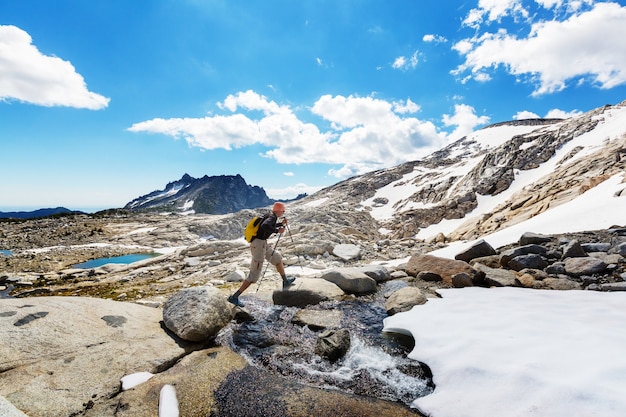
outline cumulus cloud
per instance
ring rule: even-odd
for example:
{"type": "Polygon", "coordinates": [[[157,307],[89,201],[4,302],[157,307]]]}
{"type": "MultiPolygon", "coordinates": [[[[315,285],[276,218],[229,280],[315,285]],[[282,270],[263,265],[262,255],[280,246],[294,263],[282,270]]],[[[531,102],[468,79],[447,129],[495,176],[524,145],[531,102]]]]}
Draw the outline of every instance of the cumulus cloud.
{"type": "Polygon", "coordinates": [[[31,36],[23,30],[15,26],[7,25],[0,25],[0,100],[16,100],[42,106],[63,106],[96,110],[107,107],[110,99],[98,94],[89,91],[83,77],[78,73],[71,63],[54,56],[43,55],[32,42],[31,36]]]}
{"type": "Polygon", "coordinates": [[[402,70],[404,71],[414,69],[417,67],[419,61],[418,56],[419,51],[415,51],[410,57],[400,56],[396,58],[392,64],[392,68],[402,70]]]}
{"type": "Polygon", "coordinates": [[[284,188],[264,188],[268,196],[273,199],[291,199],[298,195],[302,194],[306,194],[311,195],[325,187],[322,186],[310,186],[303,183],[300,183],[284,188]]]}
{"type": "MultiPolygon", "coordinates": [[[[409,99],[392,102],[371,97],[342,96],[323,95],[311,106],[306,119],[320,118],[327,128],[323,131],[315,124],[301,120],[289,106],[280,105],[253,91],[249,90],[229,96],[217,107],[232,114],[210,115],[200,118],[158,118],[133,124],[128,130],[135,132],[159,133],[185,140],[192,146],[204,149],[230,149],[260,144],[268,148],[262,155],[283,164],[321,163],[331,165],[329,175],[342,178],[396,165],[400,163],[421,158],[440,148],[447,139],[446,133],[440,133],[432,122],[418,119],[413,114],[419,111],[419,106],[409,99]]],[[[455,108],[455,115],[445,116],[446,126],[459,126],[454,132],[465,132],[470,127],[488,120],[474,115],[472,107],[460,105],[455,108]]]]}
{"type": "Polygon", "coordinates": [[[533,112],[524,110],[525,111],[520,111],[516,113],[513,117],[513,120],[537,119],[541,119],[539,115],[533,112]]]}
{"type": "Polygon", "coordinates": [[[487,124],[490,120],[488,116],[477,116],[475,113],[475,109],[471,106],[463,104],[458,104],[454,106],[454,114],[450,115],[444,113],[442,120],[445,126],[456,126],[456,129],[447,136],[450,141],[458,140],[474,131],[477,126],[487,124]]]}
{"type": "MultiPolygon", "coordinates": [[[[580,83],[590,83],[604,89],[626,83],[626,42],[626,7],[610,2],[597,3],[590,6],[587,1],[567,2],[545,0],[541,3],[544,7],[565,9],[565,18],[538,21],[531,24],[527,37],[512,34],[501,28],[495,32],[486,32],[458,42],[452,47],[466,59],[453,73],[466,81],[468,76],[485,80],[486,71],[502,68],[522,81],[528,81],[535,85],[534,96],[561,91],[569,82],[580,83]]],[[[512,0],[502,1],[488,0],[479,2],[482,7],[475,12],[479,17],[469,14],[465,24],[479,25],[484,19],[493,20],[514,12],[520,14],[520,2],[512,0]]]]}
{"type": "Polygon", "coordinates": [[[577,116],[583,114],[583,112],[579,110],[567,111],[562,110],[558,109],[552,109],[546,114],[545,118],[558,118],[565,119],[577,116]]]}
{"type": "MultiPolygon", "coordinates": [[[[554,118],[559,119],[565,119],[577,116],[582,114],[583,112],[578,110],[566,111],[559,109],[552,109],[546,113],[546,114],[543,118],[550,119],[554,118]]],[[[530,111],[524,110],[516,113],[513,117],[514,120],[535,119],[542,118],[538,114],[530,111]]]]}
{"type": "Polygon", "coordinates": [[[430,43],[443,43],[448,42],[446,38],[440,35],[431,34],[428,34],[424,35],[422,40],[425,42],[430,43]]]}
{"type": "Polygon", "coordinates": [[[519,15],[524,17],[528,17],[528,12],[522,7],[521,0],[479,0],[478,7],[471,10],[466,18],[463,22],[464,25],[476,28],[480,26],[484,22],[490,22],[497,21],[506,16],[515,15],[519,15]]]}

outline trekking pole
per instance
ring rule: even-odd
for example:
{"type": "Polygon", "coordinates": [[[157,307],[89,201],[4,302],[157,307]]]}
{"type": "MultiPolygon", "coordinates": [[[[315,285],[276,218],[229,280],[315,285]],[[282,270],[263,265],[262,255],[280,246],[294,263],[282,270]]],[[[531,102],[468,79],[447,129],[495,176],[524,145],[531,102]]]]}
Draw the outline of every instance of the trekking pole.
{"type": "Polygon", "coordinates": [[[287,229],[292,242],[293,244],[294,242],[294,240],[290,230],[290,228],[288,224],[286,224],[287,229]]]}
{"type": "Polygon", "coordinates": [[[278,238],[275,244],[270,256],[270,260],[268,260],[267,264],[263,273],[259,280],[257,288],[255,292],[258,292],[259,288],[260,288],[261,282],[269,266],[271,259],[275,252],[279,242],[282,234],[278,233],[278,238]]]}
{"type": "MultiPolygon", "coordinates": [[[[288,224],[286,224],[289,235],[293,244],[294,241],[293,237],[292,235],[288,224]]],[[[301,268],[303,271],[303,267],[301,263],[300,257],[296,254],[296,255],[298,259],[298,264],[301,268]]]]}

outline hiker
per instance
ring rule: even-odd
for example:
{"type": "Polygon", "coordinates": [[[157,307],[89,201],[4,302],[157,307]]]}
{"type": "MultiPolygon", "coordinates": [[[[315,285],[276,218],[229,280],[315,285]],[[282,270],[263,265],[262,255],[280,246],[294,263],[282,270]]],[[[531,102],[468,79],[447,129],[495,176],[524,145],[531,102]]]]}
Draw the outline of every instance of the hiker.
{"type": "Polygon", "coordinates": [[[280,224],[277,219],[282,217],[285,211],[285,205],[280,202],[275,202],[272,208],[272,213],[263,220],[259,227],[257,234],[252,239],[250,245],[250,249],[252,256],[249,275],[242,283],[240,287],[235,293],[228,297],[229,302],[239,307],[243,307],[243,303],[239,300],[239,296],[253,283],[257,282],[260,277],[264,260],[268,260],[276,269],[282,278],[284,290],[293,284],[295,278],[286,276],[282,260],[282,256],[273,248],[267,244],[267,240],[272,234],[277,233],[282,234],[288,221],[285,217],[280,224]]]}

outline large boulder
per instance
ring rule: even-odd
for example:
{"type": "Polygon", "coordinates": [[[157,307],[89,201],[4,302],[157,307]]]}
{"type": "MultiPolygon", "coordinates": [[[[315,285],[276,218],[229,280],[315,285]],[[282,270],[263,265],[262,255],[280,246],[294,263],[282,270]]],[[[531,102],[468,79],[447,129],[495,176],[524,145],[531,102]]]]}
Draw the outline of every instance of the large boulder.
{"type": "Polygon", "coordinates": [[[419,272],[424,271],[432,272],[441,276],[444,283],[448,284],[452,284],[452,277],[457,274],[463,272],[468,274],[471,278],[473,283],[477,283],[481,278],[480,273],[473,268],[466,262],[458,260],[452,260],[431,255],[423,254],[419,254],[411,257],[407,263],[405,270],[409,275],[416,276],[419,272]]]}
{"type": "Polygon", "coordinates": [[[374,279],[378,283],[386,281],[391,279],[391,274],[389,270],[385,267],[380,265],[366,265],[354,267],[355,270],[362,272],[366,275],[374,279]]]}
{"type": "Polygon", "coordinates": [[[396,291],[390,295],[385,304],[385,307],[388,314],[391,315],[401,312],[408,311],[416,305],[426,304],[427,300],[426,296],[422,293],[420,289],[412,286],[407,286],[396,291]]]}
{"type": "Polygon", "coordinates": [[[572,240],[566,244],[563,248],[563,252],[562,259],[578,257],[586,257],[587,254],[581,245],[578,240],[572,240]]]}
{"type": "Polygon", "coordinates": [[[89,405],[118,394],[121,386],[120,381],[125,375],[137,372],[157,373],[169,367],[188,351],[199,348],[198,344],[191,344],[170,335],[162,328],[160,309],[135,304],[88,297],[32,297],[34,298],[2,299],[0,305],[0,395],[30,417],[48,417],[81,415],[89,405]]]}
{"type": "Polygon", "coordinates": [[[574,258],[570,258],[566,259],[564,265],[566,272],[570,275],[576,276],[587,275],[591,275],[596,273],[600,273],[605,271],[607,266],[604,261],[600,259],[592,257],[578,257],[574,258]]]}
{"type": "Polygon", "coordinates": [[[536,233],[530,232],[525,232],[519,239],[519,245],[540,244],[552,241],[551,237],[536,233]]]}
{"type": "Polygon", "coordinates": [[[273,292],[272,297],[274,304],[279,305],[302,307],[309,305],[314,305],[324,301],[335,300],[341,299],[345,295],[344,291],[335,284],[326,280],[317,278],[298,278],[293,285],[286,290],[278,290],[273,292]]]}
{"type": "Polygon", "coordinates": [[[336,309],[330,310],[299,309],[294,315],[292,319],[292,323],[302,326],[306,326],[313,331],[337,328],[340,327],[343,315],[341,311],[336,309]]]}
{"type": "Polygon", "coordinates": [[[547,248],[537,244],[529,244],[522,246],[513,248],[502,252],[500,262],[503,267],[509,267],[509,262],[513,259],[522,256],[534,254],[539,255],[545,255],[547,252],[547,248]]]}
{"type": "Polygon", "coordinates": [[[340,287],[346,293],[359,295],[372,293],[376,291],[377,284],[375,279],[356,269],[350,268],[338,268],[324,273],[321,278],[325,280],[333,283],[340,287]]]}
{"type": "Polygon", "coordinates": [[[523,269],[535,269],[542,270],[549,265],[547,261],[539,254],[528,254],[514,257],[508,263],[508,268],[516,271],[520,271],[523,269]]]}
{"type": "Polygon", "coordinates": [[[476,262],[473,267],[484,274],[484,281],[487,286],[501,287],[506,286],[517,286],[519,281],[517,279],[517,275],[513,272],[509,270],[496,268],[491,268],[476,262]]]}
{"type": "Polygon", "coordinates": [[[361,248],[356,245],[352,244],[339,244],[334,246],[332,253],[336,256],[346,261],[360,258],[361,254],[361,248]]]}
{"type": "Polygon", "coordinates": [[[348,329],[340,328],[342,329],[334,329],[326,330],[319,335],[317,341],[315,349],[315,353],[327,359],[332,362],[334,362],[344,356],[348,352],[351,343],[350,338],[350,334],[348,329]]]}
{"type": "Polygon", "coordinates": [[[467,249],[460,253],[455,256],[455,259],[464,261],[469,263],[472,260],[476,258],[495,255],[497,253],[493,247],[489,243],[482,239],[481,239],[467,249]]]}
{"type": "Polygon", "coordinates": [[[166,327],[183,340],[199,342],[204,341],[214,336],[234,318],[234,311],[227,303],[225,298],[218,289],[210,286],[202,286],[183,289],[168,299],[163,307],[163,320],[166,327]]]}

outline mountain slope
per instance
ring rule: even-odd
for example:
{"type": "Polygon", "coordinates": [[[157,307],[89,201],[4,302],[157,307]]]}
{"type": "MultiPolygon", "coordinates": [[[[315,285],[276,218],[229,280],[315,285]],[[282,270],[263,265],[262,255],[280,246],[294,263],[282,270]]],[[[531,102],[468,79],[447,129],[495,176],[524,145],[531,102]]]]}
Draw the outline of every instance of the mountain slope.
{"type": "MultiPolygon", "coordinates": [[[[624,174],[626,167],[626,102],[613,106],[605,106],[571,119],[530,120],[501,123],[484,128],[458,141],[422,160],[409,162],[393,168],[377,171],[349,179],[320,191],[300,201],[296,206],[309,207],[331,206],[344,210],[360,210],[368,212],[379,221],[385,233],[394,238],[417,238],[431,239],[443,232],[447,240],[470,240],[506,228],[572,201],[585,192],[617,175],[616,185],[609,191],[617,198],[622,197],[626,208],[624,174]]],[[[574,225],[578,220],[574,217],[570,220],[574,225]]]]}
{"type": "Polygon", "coordinates": [[[207,176],[197,179],[186,174],[179,180],[168,183],[163,190],[155,191],[129,202],[124,208],[135,211],[147,210],[192,213],[221,214],[234,212],[244,209],[255,208],[271,204],[275,201],[269,198],[261,187],[248,185],[240,175],[232,176],[207,176]]]}

